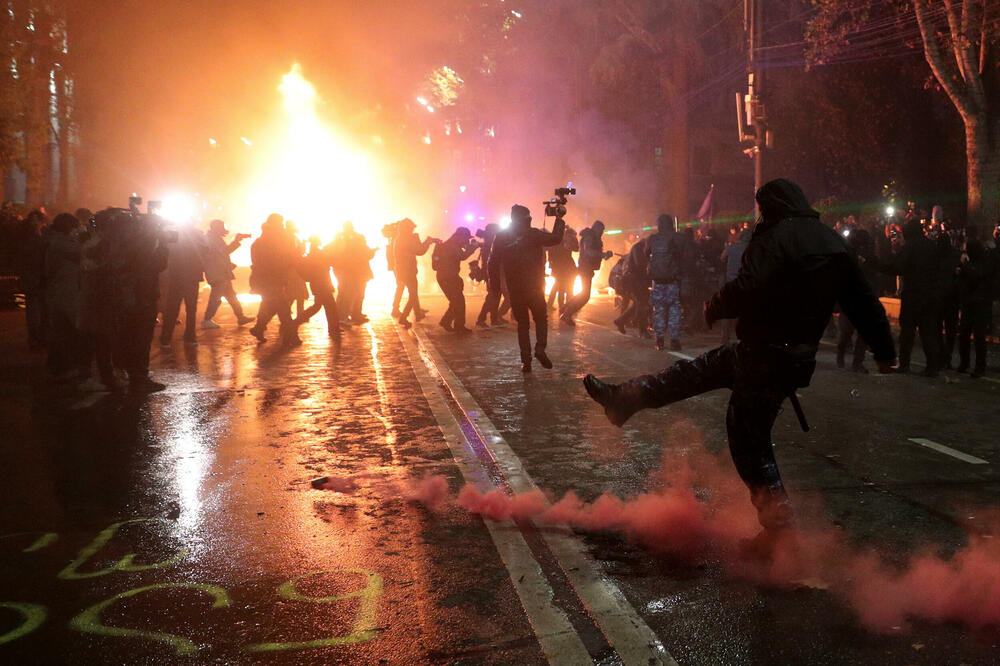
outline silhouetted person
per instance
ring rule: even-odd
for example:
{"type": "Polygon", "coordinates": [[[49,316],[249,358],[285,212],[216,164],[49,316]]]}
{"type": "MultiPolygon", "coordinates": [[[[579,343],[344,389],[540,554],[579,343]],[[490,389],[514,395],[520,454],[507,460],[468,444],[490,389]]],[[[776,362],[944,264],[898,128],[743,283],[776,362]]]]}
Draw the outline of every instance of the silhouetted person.
{"type": "Polygon", "coordinates": [[[79,324],[87,349],[89,367],[91,356],[95,359],[101,383],[110,391],[117,391],[120,387],[114,373],[113,356],[115,345],[115,334],[121,317],[120,300],[115,290],[115,285],[120,277],[113,262],[115,258],[115,245],[119,243],[123,231],[121,218],[111,211],[103,211],[94,216],[93,230],[82,246],[80,272],[79,324]]]}
{"type": "Polygon", "coordinates": [[[602,221],[596,220],[591,227],[583,229],[579,235],[579,244],[580,248],[578,260],[582,288],[580,293],[570,298],[567,302],[560,320],[570,326],[575,326],[574,317],[589,301],[591,294],[593,278],[600,269],[602,261],[610,258],[614,253],[604,251],[602,238],[605,226],[602,221]]]}
{"type": "Polygon", "coordinates": [[[185,307],[185,328],[183,336],[184,344],[196,345],[197,300],[203,275],[202,257],[204,252],[204,236],[192,226],[185,226],[177,231],[177,240],[168,244],[167,285],[167,294],[163,314],[160,345],[169,346],[183,300],[185,307]]]}
{"type": "MultiPolygon", "coordinates": [[[[507,323],[499,313],[500,305],[504,292],[503,281],[497,288],[487,276],[486,284],[487,292],[475,325],[480,328],[486,328],[490,325],[496,326],[507,323]],[[490,320],[490,324],[487,324],[487,316],[490,320]]],[[[489,223],[484,229],[480,251],[479,260],[481,268],[488,273],[493,243],[500,228],[497,223],[489,223]]]]}
{"type": "Polygon", "coordinates": [[[438,283],[448,301],[448,307],[438,324],[446,330],[462,334],[470,332],[465,323],[466,305],[463,291],[464,283],[460,275],[461,263],[470,257],[474,253],[478,246],[472,239],[469,229],[461,226],[448,240],[437,245],[432,256],[432,262],[438,283]]]}
{"type": "Polygon", "coordinates": [[[716,348],[691,361],[680,361],[657,374],[641,376],[619,385],[605,383],[588,374],[583,383],[591,397],[603,406],[610,421],[619,426],[640,409],[656,408],[716,389],[732,388],[726,420],[730,451],[740,477],[748,487],[765,532],[758,543],[766,547],[778,530],[793,524],[791,507],[774,456],[770,432],[783,401],[797,389],[808,385],[815,366],[815,355],[836,301],[870,344],[881,372],[891,372],[895,356],[889,326],[881,304],[870,289],[840,235],[821,223],[798,186],[782,178],[765,184],[756,194],[762,216],[747,247],[738,276],[724,285],[704,307],[707,325],[724,318],[737,318],[738,343],[716,348]]]}
{"type": "Polygon", "coordinates": [[[338,305],[342,319],[347,320],[354,324],[363,324],[369,320],[362,312],[366,284],[373,276],[369,263],[376,251],[369,247],[364,236],[355,231],[353,223],[349,221],[343,224],[341,232],[336,235],[329,249],[332,259],[334,273],[338,281],[339,293],[338,305]]]}
{"type": "Polygon", "coordinates": [[[49,372],[55,379],[64,381],[84,379],[89,373],[89,358],[83,345],[83,339],[78,330],[81,244],[77,234],[79,223],[76,217],[66,212],[54,217],[45,248],[44,265],[44,278],[46,305],[48,316],[48,350],[47,363],[49,372]]]}
{"type": "MultiPolygon", "coordinates": [[[[285,289],[286,295],[290,302],[290,308],[294,305],[294,313],[297,315],[302,313],[305,307],[305,301],[309,295],[307,284],[293,267],[288,273],[285,289]]],[[[290,220],[286,220],[284,226],[286,236],[294,251],[295,259],[301,258],[305,253],[305,244],[297,235],[298,230],[296,224],[290,220]]]]}
{"type": "Polygon", "coordinates": [[[119,217],[128,216],[119,222],[122,227],[121,241],[114,246],[112,264],[118,272],[116,281],[118,302],[116,306],[121,314],[121,321],[116,330],[117,346],[121,363],[129,377],[129,390],[134,393],[146,393],[162,390],[166,386],[149,378],[149,353],[154,331],[159,293],[159,276],[167,268],[169,236],[163,231],[163,220],[154,216],[132,216],[122,212],[119,217]]]}
{"type": "Polygon", "coordinates": [[[975,363],[971,374],[971,378],[979,378],[985,374],[987,353],[986,332],[992,320],[992,291],[996,278],[997,267],[992,253],[988,253],[983,244],[977,239],[967,239],[965,252],[961,259],[961,265],[958,270],[961,317],[961,324],[959,334],[959,350],[960,362],[957,372],[966,372],[970,364],[970,341],[975,343],[975,363]]]}
{"type": "Polygon", "coordinates": [[[930,377],[936,376],[940,367],[940,321],[939,317],[940,287],[939,281],[941,264],[944,258],[940,246],[934,241],[925,236],[919,220],[911,220],[904,225],[902,230],[904,241],[902,249],[892,258],[888,268],[889,272],[901,276],[903,281],[900,299],[899,371],[905,373],[910,372],[910,359],[915,336],[918,328],[927,366],[923,375],[930,377]]]}
{"type": "Polygon", "coordinates": [[[19,224],[18,239],[18,252],[15,258],[18,268],[19,285],[24,297],[25,311],[29,346],[33,349],[44,348],[47,328],[43,273],[45,242],[43,235],[45,231],[45,215],[38,210],[34,210],[19,224]]]}
{"type": "Polygon", "coordinates": [[[955,343],[959,333],[959,313],[961,296],[958,275],[962,259],[961,241],[957,244],[953,243],[951,234],[942,229],[936,239],[941,251],[941,263],[939,269],[939,315],[940,323],[938,328],[942,332],[939,342],[941,352],[940,365],[941,369],[951,369],[955,343]]]}
{"type": "Polygon", "coordinates": [[[680,286],[683,268],[683,240],[676,231],[676,222],[674,216],[662,213],[657,219],[657,232],[651,236],[648,241],[650,256],[650,276],[653,281],[651,299],[653,311],[653,323],[656,349],[663,350],[665,345],[665,335],[669,334],[672,350],[681,350],[680,338],[682,318],[680,286]]]}
{"type": "Polygon", "coordinates": [[[309,239],[309,252],[300,262],[300,274],[307,281],[314,300],[313,304],[297,315],[293,323],[295,330],[322,309],[325,313],[329,337],[339,340],[341,334],[339,309],[330,275],[331,263],[331,249],[321,247],[321,242],[319,236],[314,236],[309,239]]]}
{"type": "Polygon", "coordinates": [[[242,306],[237,297],[233,284],[235,277],[233,270],[234,266],[229,257],[240,245],[243,239],[249,238],[249,234],[237,234],[232,242],[226,243],[225,238],[229,233],[223,220],[215,219],[210,222],[210,226],[205,235],[203,263],[205,277],[211,288],[202,323],[203,328],[219,328],[213,320],[224,297],[236,316],[239,327],[254,320],[254,318],[245,316],[242,306]]]}
{"type": "MultiPolygon", "coordinates": [[[[856,329],[850,318],[841,313],[838,319],[837,365],[841,368],[845,367],[845,357],[848,350],[853,348],[852,365],[852,371],[860,373],[868,373],[864,363],[867,347],[863,336],[856,334],[856,329]]],[[[860,271],[867,283],[874,293],[875,289],[875,276],[874,269],[876,262],[874,255],[874,243],[870,235],[866,230],[859,228],[852,228],[846,240],[852,254],[859,267],[860,271]]]]}
{"type": "Polygon", "coordinates": [[[574,282],[578,272],[578,268],[573,256],[580,248],[578,236],[572,228],[567,227],[564,233],[563,240],[560,244],[552,247],[548,251],[548,258],[550,270],[553,278],[553,285],[548,296],[548,306],[552,309],[558,308],[562,312],[567,302],[573,295],[574,282]]]}
{"type": "Polygon", "coordinates": [[[649,270],[649,238],[645,238],[638,241],[633,245],[625,259],[625,270],[623,278],[626,293],[628,300],[628,306],[614,322],[619,331],[625,335],[627,326],[631,325],[635,327],[640,337],[648,338],[648,316],[650,305],[650,288],[651,280],[649,270]]]}
{"type": "Polygon", "coordinates": [[[421,321],[426,315],[425,311],[421,309],[418,292],[418,280],[417,257],[424,255],[432,244],[439,241],[429,236],[422,241],[414,231],[416,225],[411,219],[405,218],[397,223],[397,233],[394,244],[394,271],[398,285],[402,285],[407,291],[407,301],[397,319],[407,329],[410,325],[408,318],[410,311],[415,312],[415,321],[421,321]]]}
{"type": "MultiPolygon", "coordinates": [[[[752,229],[747,228],[741,230],[734,241],[728,244],[723,251],[721,258],[725,265],[725,282],[736,279],[742,262],[742,258],[752,234],[752,229]]],[[[722,337],[721,344],[729,344],[735,321],[729,318],[721,320],[722,337]]]]}
{"type": "Polygon", "coordinates": [[[290,311],[290,300],[286,293],[288,276],[296,260],[295,249],[284,230],[282,215],[272,213],[261,227],[262,234],[251,246],[251,259],[252,263],[250,282],[251,290],[262,295],[255,325],[250,329],[250,333],[261,343],[266,341],[264,333],[269,322],[276,315],[280,321],[279,336],[284,340],[292,321],[290,311]]]}
{"type": "Polygon", "coordinates": [[[544,368],[551,368],[552,364],[546,353],[547,341],[547,309],[544,290],[545,266],[545,248],[561,244],[566,222],[561,218],[557,218],[551,232],[531,227],[530,209],[520,205],[514,205],[511,210],[511,224],[509,228],[498,232],[494,240],[489,267],[490,280],[495,290],[500,291],[500,281],[505,277],[510,296],[511,306],[517,326],[522,372],[530,372],[532,355],[529,314],[535,323],[536,337],[534,356],[544,368]]]}

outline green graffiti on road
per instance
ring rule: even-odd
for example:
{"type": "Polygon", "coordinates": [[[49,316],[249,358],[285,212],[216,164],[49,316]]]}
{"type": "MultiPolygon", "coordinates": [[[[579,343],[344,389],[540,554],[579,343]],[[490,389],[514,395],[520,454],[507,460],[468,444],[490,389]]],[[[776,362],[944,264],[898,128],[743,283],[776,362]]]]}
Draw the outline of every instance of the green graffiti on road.
{"type": "Polygon", "coordinates": [[[157,563],[147,564],[133,564],[136,554],[130,553],[121,558],[118,562],[107,568],[98,571],[82,573],[77,570],[99,552],[114,536],[121,527],[128,524],[155,521],[169,522],[163,518],[138,518],[114,523],[100,532],[93,541],[80,551],[76,559],[58,573],[58,578],[66,580],[88,579],[105,575],[118,571],[129,572],[134,572],[171,566],[181,560],[188,550],[184,549],[172,557],[157,563]]]}
{"type": "Polygon", "coordinates": [[[244,649],[251,652],[263,652],[326,647],[364,642],[376,637],[378,629],[375,622],[378,602],[383,588],[383,578],[376,573],[361,569],[346,568],[311,573],[296,577],[279,586],[276,593],[283,598],[295,601],[325,604],[360,597],[360,606],[351,632],[347,635],[292,642],[279,642],[259,643],[248,646],[244,649]],[[303,595],[297,588],[297,584],[301,579],[323,575],[344,573],[360,575],[365,579],[366,583],[364,588],[341,595],[314,597],[303,595]]]}
{"type": "Polygon", "coordinates": [[[0,602],[0,608],[9,608],[19,613],[24,616],[24,620],[21,625],[10,631],[0,636],[0,645],[13,641],[32,632],[36,629],[45,621],[47,614],[45,607],[37,604],[14,602],[0,602]]]}
{"type": "Polygon", "coordinates": [[[147,592],[166,589],[189,589],[201,591],[214,598],[213,608],[230,606],[230,599],[225,589],[213,585],[194,583],[162,583],[134,589],[124,592],[92,606],[73,618],[69,624],[72,628],[82,632],[108,636],[138,638],[160,641],[172,645],[177,655],[191,654],[201,649],[194,642],[187,638],[171,634],[107,626],[102,623],[100,616],[103,611],[117,601],[125,599],[147,592]]]}

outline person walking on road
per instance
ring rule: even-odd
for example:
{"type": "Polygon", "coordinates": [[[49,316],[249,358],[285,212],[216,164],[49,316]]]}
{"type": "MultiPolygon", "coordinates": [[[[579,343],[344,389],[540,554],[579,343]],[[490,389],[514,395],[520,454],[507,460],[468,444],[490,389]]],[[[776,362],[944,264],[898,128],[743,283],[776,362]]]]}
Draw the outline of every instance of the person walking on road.
{"type": "Polygon", "coordinates": [[[203,274],[204,236],[190,223],[177,230],[177,241],[168,243],[167,289],[160,340],[161,346],[169,346],[180,310],[182,300],[185,306],[185,328],[183,336],[184,345],[196,345],[197,302],[203,274]]]}
{"type": "Polygon", "coordinates": [[[463,291],[464,283],[460,275],[461,263],[470,257],[479,246],[472,240],[469,228],[460,227],[448,240],[437,245],[432,256],[432,266],[436,273],[437,281],[449,304],[439,323],[444,330],[466,335],[471,331],[465,325],[466,304],[463,291]]]}
{"type": "Polygon", "coordinates": [[[239,327],[251,322],[254,318],[246,316],[233,287],[235,276],[233,272],[234,265],[229,257],[241,244],[243,240],[249,238],[250,234],[237,234],[232,242],[226,243],[225,238],[229,233],[223,220],[215,219],[210,222],[209,230],[205,233],[205,244],[203,260],[205,277],[211,288],[206,309],[203,315],[202,327],[208,329],[220,328],[213,320],[224,297],[236,316],[239,327]]]}
{"type": "Polygon", "coordinates": [[[501,280],[505,278],[510,295],[511,307],[517,326],[522,372],[531,372],[532,356],[545,368],[552,368],[552,363],[546,353],[548,326],[544,287],[545,269],[545,248],[557,245],[562,242],[566,221],[557,217],[551,232],[531,227],[531,217],[529,209],[521,205],[514,205],[511,210],[511,224],[509,228],[498,233],[494,241],[489,268],[489,278],[493,289],[499,292],[501,280]],[[529,316],[535,320],[536,341],[533,356],[530,335],[530,323],[529,316]]]}
{"type": "Polygon", "coordinates": [[[286,292],[288,277],[297,258],[294,244],[285,232],[283,217],[279,214],[271,214],[261,226],[261,235],[251,246],[251,263],[250,290],[261,295],[256,324],[250,329],[250,333],[261,343],[266,342],[264,335],[267,325],[275,315],[280,321],[279,336],[284,339],[292,322],[290,311],[290,299],[286,292]]]}
{"type": "Polygon", "coordinates": [[[596,273],[600,270],[602,262],[612,257],[613,253],[609,251],[604,251],[602,238],[605,228],[603,221],[597,220],[592,226],[581,231],[579,235],[579,274],[581,278],[581,291],[567,301],[564,311],[560,318],[562,322],[570,326],[575,326],[574,317],[590,300],[593,280],[596,273]]]}
{"type": "Polygon", "coordinates": [[[704,315],[708,326],[723,318],[736,318],[738,342],[713,349],[692,360],[680,361],[654,375],[640,376],[620,384],[608,384],[589,374],[583,382],[589,396],[603,407],[609,420],[619,427],[639,410],[657,408],[722,387],[732,389],[726,419],[730,451],[738,473],[748,489],[764,530],[751,545],[768,555],[777,538],[794,524],[791,506],[774,455],[771,432],[776,417],[786,397],[798,408],[795,390],[808,385],[815,367],[815,354],[837,301],[871,347],[881,373],[894,371],[895,351],[886,314],[840,236],[820,221],[798,185],[782,178],[765,184],[755,195],[763,218],[754,230],[737,277],[727,283],[705,304],[704,315]]]}
{"type": "Polygon", "coordinates": [[[682,272],[682,241],[676,230],[676,218],[668,214],[661,214],[657,219],[657,233],[650,236],[648,241],[650,268],[650,276],[653,282],[651,300],[653,311],[653,324],[656,349],[663,350],[665,346],[665,335],[669,334],[672,350],[677,351],[681,350],[681,306],[680,283],[682,272]]]}
{"type": "Polygon", "coordinates": [[[412,310],[415,314],[415,320],[419,322],[426,316],[426,311],[422,310],[420,306],[418,290],[418,276],[417,257],[425,255],[431,244],[441,241],[429,236],[422,241],[415,232],[416,224],[407,217],[397,223],[397,234],[394,241],[394,271],[397,283],[402,285],[407,291],[407,301],[397,319],[404,328],[410,328],[408,317],[412,310]]]}

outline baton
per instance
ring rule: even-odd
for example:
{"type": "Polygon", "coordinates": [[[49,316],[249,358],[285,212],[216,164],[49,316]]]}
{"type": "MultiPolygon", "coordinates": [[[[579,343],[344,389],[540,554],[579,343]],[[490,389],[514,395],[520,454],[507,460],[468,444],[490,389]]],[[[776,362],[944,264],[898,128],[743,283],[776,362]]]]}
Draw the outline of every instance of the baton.
{"type": "Polygon", "coordinates": [[[793,389],[788,395],[789,400],[793,408],[803,432],[809,432],[810,429],[803,410],[793,389]]]}

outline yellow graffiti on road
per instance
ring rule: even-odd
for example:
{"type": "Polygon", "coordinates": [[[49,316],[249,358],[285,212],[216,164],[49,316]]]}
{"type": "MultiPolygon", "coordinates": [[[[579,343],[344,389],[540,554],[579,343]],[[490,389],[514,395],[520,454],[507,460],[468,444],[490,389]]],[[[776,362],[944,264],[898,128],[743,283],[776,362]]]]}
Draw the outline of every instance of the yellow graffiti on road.
{"type": "Polygon", "coordinates": [[[259,652],[325,647],[358,643],[370,640],[377,635],[376,617],[378,601],[383,587],[383,578],[376,573],[361,569],[346,568],[311,573],[296,577],[281,585],[277,590],[278,596],[295,601],[325,604],[360,597],[360,606],[351,632],[347,635],[292,642],[271,642],[254,644],[246,647],[246,651],[259,652]],[[347,594],[321,597],[312,597],[304,595],[297,589],[297,583],[302,579],[316,576],[343,573],[355,574],[364,577],[366,583],[364,588],[347,594]]]}
{"type": "Polygon", "coordinates": [[[76,559],[58,573],[58,578],[66,580],[86,579],[106,575],[117,571],[134,572],[166,567],[175,564],[183,558],[187,551],[185,548],[172,557],[157,563],[147,564],[132,564],[136,555],[132,553],[127,554],[116,563],[104,569],[98,571],[81,573],[77,570],[99,552],[114,536],[121,527],[128,524],[155,521],[168,522],[163,518],[141,518],[117,522],[102,530],[93,541],[80,551],[76,559]]]}
{"type": "Polygon", "coordinates": [[[28,553],[38,551],[50,545],[58,540],[58,534],[53,532],[25,532],[21,533],[8,534],[0,536],[0,539],[5,539],[35,534],[42,534],[20,552],[28,553]]]}
{"type": "Polygon", "coordinates": [[[32,632],[36,629],[45,621],[47,614],[45,607],[37,604],[14,602],[0,602],[0,608],[8,608],[18,612],[24,617],[24,621],[16,628],[0,636],[0,645],[13,641],[32,632]]]}
{"type": "Polygon", "coordinates": [[[125,599],[147,592],[166,589],[189,589],[201,591],[214,598],[213,608],[230,606],[230,599],[225,589],[213,585],[194,583],[165,583],[151,585],[127,591],[94,605],[77,615],[70,623],[71,627],[81,632],[118,637],[129,637],[160,641],[170,644],[178,655],[190,654],[196,652],[201,648],[188,638],[171,634],[107,626],[102,623],[100,616],[103,611],[117,601],[125,599]]]}

